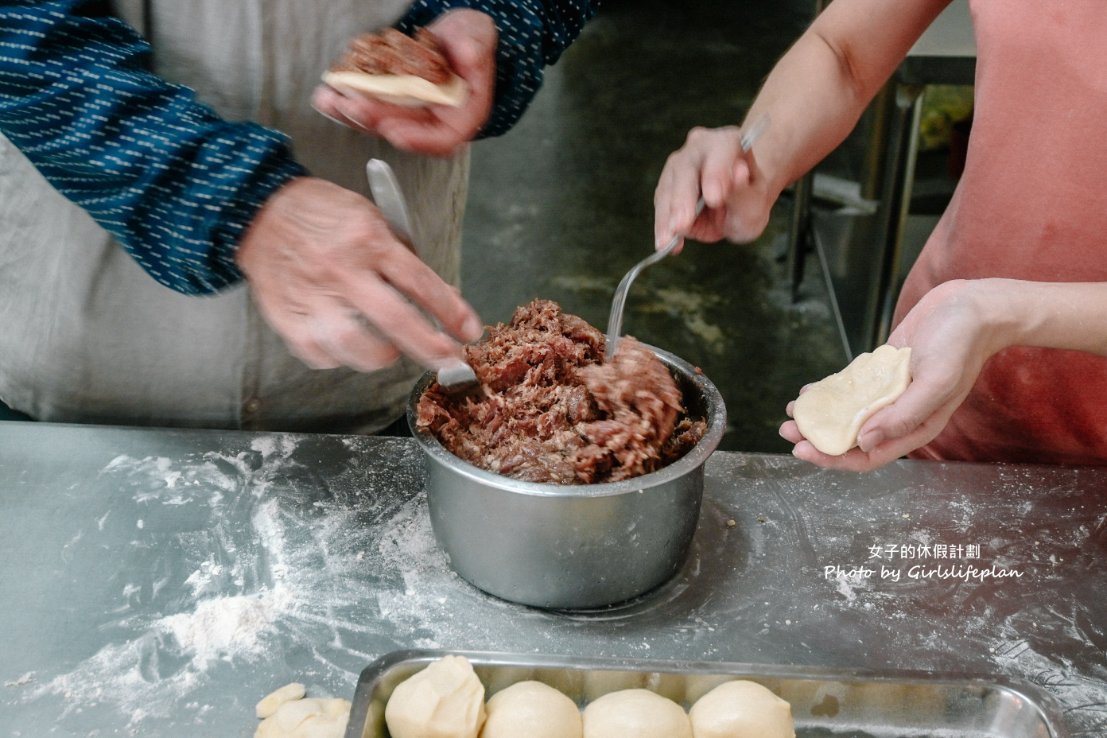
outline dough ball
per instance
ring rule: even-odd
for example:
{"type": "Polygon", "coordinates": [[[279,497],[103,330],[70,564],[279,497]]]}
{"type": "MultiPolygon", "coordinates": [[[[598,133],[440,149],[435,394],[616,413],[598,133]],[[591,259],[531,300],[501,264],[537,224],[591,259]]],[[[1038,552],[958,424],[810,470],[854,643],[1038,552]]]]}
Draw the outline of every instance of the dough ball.
{"type": "Polygon", "coordinates": [[[760,684],[744,680],[735,680],[721,684],[696,701],[689,712],[694,738],[795,738],[794,726],[790,704],[760,684]]]}
{"type": "Polygon", "coordinates": [[[813,384],[796,399],[793,409],[793,417],[801,433],[818,450],[827,455],[836,456],[844,454],[856,445],[860,427],[877,411],[895,401],[906,389],[910,382],[909,366],[910,347],[896,348],[886,344],[879,347],[873,352],[859,355],[844,369],[813,384]]]}
{"type": "Polygon", "coordinates": [[[312,699],[295,699],[281,703],[274,713],[262,721],[255,732],[255,738],[343,738],[351,709],[351,703],[344,699],[310,698],[312,699]]]}
{"type": "Polygon", "coordinates": [[[630,689],[610,693],[591,702],[583,711],[583,738],[692,738],[692,730],[688,716],[680,706],[671,700],[645,689],[630,689]]]}
{"type": "Polygon", "coordinates": [[[460,656],[449,655],[433,662],[424,669],[397,685],[386,704],[385,719],[391,738],[476,738],[485,719],[484,688],[468,660],[460,656]]]}
{"type": "Polygon", "coordinates": [[[300,683],[291,683],[275,690],[258,702],[256,706],[256,716],[260,719],[265,719],[274,714],[281,705],[287,702],[303,698],[306,692],[305,686],[300,683]]]}
{"type": "Polygon", "coordinates": [[[571,699],[556,689],[538,681],[522,681],[492,695],[486,706],[487,717],[480,734],[482,738],[582,738],[582,720],[579,709],[571,699]]]}

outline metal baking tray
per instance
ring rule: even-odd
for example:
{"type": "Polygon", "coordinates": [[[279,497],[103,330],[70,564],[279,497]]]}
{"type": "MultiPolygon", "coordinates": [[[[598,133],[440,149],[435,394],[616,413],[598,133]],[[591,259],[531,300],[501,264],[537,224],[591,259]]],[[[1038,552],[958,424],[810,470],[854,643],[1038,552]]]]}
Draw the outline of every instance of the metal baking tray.
{"type": "Polygon", "coordinates": [[[1053,699],[1035,686],[998,678],[945,676],[919,672],[838,672],[816,668],[728,663],[583,658],[437,650],[411,650],[388,653],[364,669],[357,684],[345,738],[388,738],[383,708],[396,685],[440,657],[453,653],[468,658],[486,689],[486,697],[514,683],[529,679],[544,682],[561,690],[583,707],[591,700],[614,690],[641,687],[649,688],[689,708],[698,697],[724,681],[740,677],[759,682],[791,703],[798,738],[1070,738],[1053,699]]]}

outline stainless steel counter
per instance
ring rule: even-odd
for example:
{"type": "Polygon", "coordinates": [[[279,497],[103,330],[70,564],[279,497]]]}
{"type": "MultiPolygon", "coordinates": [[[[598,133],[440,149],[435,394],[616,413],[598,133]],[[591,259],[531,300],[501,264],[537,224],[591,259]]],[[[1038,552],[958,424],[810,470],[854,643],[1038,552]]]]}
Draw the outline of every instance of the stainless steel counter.
{"type": "Polygon", "coordinates": [[[1003,676],[1042,685],[1057,700],[1074,737],[1107,735],[1107,470],[901,463],[868,477],[820,471],[789,457],[718,453],[709,461],[705,503],[691,558],[677,579],[638,603],[602,612],[566,614],[538,611],[492,599],[457,578],[435,546],[421,489],[420,459],[412,442],[398,439],[103,428],[0,422],[0,735],[250,736],[256,725],[252,705],[274,687],[298,679],[315,695],[351,696],[360,670],[381,653],[410,647],[817,666],[844,669],[902,669],[1003,676]]]}

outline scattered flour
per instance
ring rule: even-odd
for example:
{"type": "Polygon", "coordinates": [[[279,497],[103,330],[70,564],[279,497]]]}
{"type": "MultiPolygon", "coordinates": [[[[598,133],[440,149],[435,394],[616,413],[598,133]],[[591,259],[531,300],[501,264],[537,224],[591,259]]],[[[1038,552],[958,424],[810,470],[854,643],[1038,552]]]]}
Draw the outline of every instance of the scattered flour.
{"type": "MultiPolygon", "coordinates": [[[[96,517],[69,543],[74,557],[80,556],[80,546],[139,546],[152,552],[143,580],[121,583],[123,605],[111,611],[114,619],[99,626],[111,641],[60,674],[27,675],[16,681],[26,702],[60,697],[59,721],[74,720],[90,710],[109,710],[134,733],[176,713],[182,703],[196,702],[198,716],[211,710],[211,701],[233,698],[218,692],[229,676],[249,664],[248,674],[287,668],[288,653],[306,653],[302,676],[314,677],[314,683],[348,695],[361,669],[383,652],[401,647],[464,647],[483,636],[450,619],[449,599],[460,584],[436,545],[423,496],[416,493],[419,477],[402,480],[413,496],[405,500],[365,497],[365,488],[395,484],[396,468],[357,468],[350,478],[327,478],[333,499],[300,489],[303,466],[295,457],[296,435],[254,438],[249,451],[236,454],[208,453],[174,462],[162,457],[116,457],[99,472],[133,492],[133,508],[96,517]],[[195,523],[168,534],[137,522],[163,519],[178,514],[195,523]],[[115,533],[129,515],[137,538],[122,544],[115,533]],[[377,644],[377,650],[366,652],[366,644],[377,644]]],[[[495,642],[495,620],[483,624],[486,642],[495,642]]],[[[465,589],[467,598],[496,603],[475,590],[465,589]]],[[[411,477],[415,464],[398,464],[411,477]]]]}
{"type": "MultiPolygon", "coordinates": [[[[72,539],[68,556],[119,538],[108,534],[141,517],[151,523],[136,534],[152,555],[144,581],[121,581],[113,592],[127,605],[100,627],[107,644],[56,674],[39,671],[5,683],[25,700],[55,699],[61,720],[91,709],[109,710],[137,736],[186,705],[200,718],[238,709],[222,687],[246,673],[271,686],[269,675],[288,669],[294,657],[297,676],[348,695],[362,667],[384,652],[411,647],[649,656],[676,649],[710,659],[733,660],[733,624],[750,627],[744,653],[789,654],[801,664],[828,617],[865,628],[875,641],[932,659],[944,659],[961,643],[970,654],[985,648],[985,666],[1049,687],[1066,708],[1107,703],[1085,664],[1066,683],[1054,683],[1067,665],[1041,655],[1033,643],[1034,622],[1013,616],[998,619],[994,611],[973,604],[976,585],[889,584],[843,575],[827,582],[817,574],[822,564],[862,564],[867,555],[869,520],[830,516],[825,521],[788,514],[787,497],[756,511],[706,500],[706,526],[716,537],[699,539],[682,579],[640,606],[603,613],[553,615],[504,603],[461,583],[436,544],[422,494],[373,496],[373,490],[418,489],[414,446],[397,443],[394,464],[359,464],[360,441],[347,439],[351,471],[326,476],[328,496],[305,493],[322,481],[296,458],[296,436],[265,436],[239,454],[206,454],[172,463],[158,457],[113,459],[100,473],[134,492],[134,508],[94,517],[72,539]],[[935,597],[966,614],[958,633],[911,630],[935,597]],[[773,571],[811,571],[795,580],[814,604],[803,611],[783,608],[767,596],[780,583],[773,571]],[[766,512],[762,538],[739,540],[724,520],[766,512]],[[706,593],[695,580],[737,576],[735,588],[706,593]],[[643,623],[672,623],[663,642],[642,637],[643,623]],[[166,515],[181,515],[189,524],[170,534],[158,530],[166,515]]],[[[1001,532],[986,541],[988,558],[1025,566],[1037,555],[1028,537],[1079,549],[1090,533],[1059,527],[1055,530],[1001,532]]],[[[1017,613],[1023,588],[1049,582],[1050,562],[1043,556],[1032,582],[1006,585],[992,601],[1017,613]]],[[[908,489],[872,502],[865,515],[898,517],[915,492],[908,489]]],[[[965,507],[956,509],[950,534],[964,543],[985,512],[965,507]]],[[[788,494],[825,497],[827,488],[816,475],[794,483],[788,494]]],[[[822,638],[818,650],[836,647],[847,664],[867,647],[859,641],[835,645],[822,638]]],[[[929,544],[943,541],[942,535],[911,532],[918,523],[905,524],[903,538],[929,544]]],[[[1026,486],[1016,479],[1006,499],[1025,513],[1026,486]]],[[[1068,639],[1091,648],[1089,639],[1075,626],[1068,639]]],[[[771,484],[772,468],[757,474],[758,484],[771,484]]]]}
{"type": "Polygon", "coordinates": [[[256,655],[264,646],[262,635],[271,629],[280,613],[288,607],[287,591],[281,587],[274,591],[250,595],[237,595],[201,600],[192,612],[171,615],[154,622],[153,627],[174,637],[180,649],[185,653],[192,654],[192,663],[201,672],[210,661],[221,658],[242,658],[256,655]]]}
{"type": "Polygon", "coordinates": [[[8,688],[15,688],[27,686],[35,681],[35,676],[34,672],[27,672],[16,679],[4,682],[4,686],[8,688]]]}

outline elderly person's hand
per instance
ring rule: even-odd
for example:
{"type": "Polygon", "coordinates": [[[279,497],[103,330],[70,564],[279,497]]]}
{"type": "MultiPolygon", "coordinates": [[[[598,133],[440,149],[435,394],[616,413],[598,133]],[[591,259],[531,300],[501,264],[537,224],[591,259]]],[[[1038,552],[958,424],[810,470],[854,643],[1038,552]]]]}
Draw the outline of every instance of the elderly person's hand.
{"type": "Polygon", "coordinates": [[[357,95],[345,95],[324,84],[314,92],[312,103],[319,112],[351,127],[382,138],[397,148],[425,155],[448,156],[473,139],[488,119],[492,108],[495,83],[495,57],[498,40],[498,32],[491,18],[482,12],[466,9],[456,9],[443,14],[428,27],[438,38],[454,72],[466,81],[468,96],[460,106],[432,105],[425,107],[409,107],[373,100],[357,95]]]}
{"type": "Polygon", "coordinates": [[[731,126],[715,129],[693,128],[688,135],[685,144],[667,159],[654,194],[655,216],[655,242],[658,249],[679,234],[704,242],[713,242],[723,239],[746,244],[761,235],[768,222],[775,193],[769,193],[752,152],[743,152],[741,147],[742,129],[731,126]],[[695,215],[696,202],[702,193],[706,205],[699,217],[695,215]]]}
{"type": "MultiPolygon", "coordinates": [[[[939,434],[970,391],[986,361],[1013,340],[1003,325],[1002,308],[1006,288],[997,280],[955,280],[939,285],[924,296],[889,337],[889,345],[911,347],[911,384],[895,402],[878,411],[860,427],[857,447],[838,457],[823,454],[804,438],[793,420],[785,421],[779,434],[794,444],[793,455],[822,467],[858,471],[870,471],[925,445],[939,434]]],[[[787,411],[791,417],[794,403],[789,403],[787,411]]]]}
{"type": "Polygon", "coordinates": [[[458,340],[469,341],[479,338],[483,327],[477,315],[461,296],[394,236],[376,208],[365,197],[319,178],[296,178],[275,193],[261,209],[240,244],[235,259],[246,276],[259,310],[293,353],[311,367],[320,369],[347,366],[360,371],[373,371],[393,363],[402,352],[430,369],[462,355],[458,340]],[[426,316],[434,317],[444,328],[440,331],[426,316]]]}

